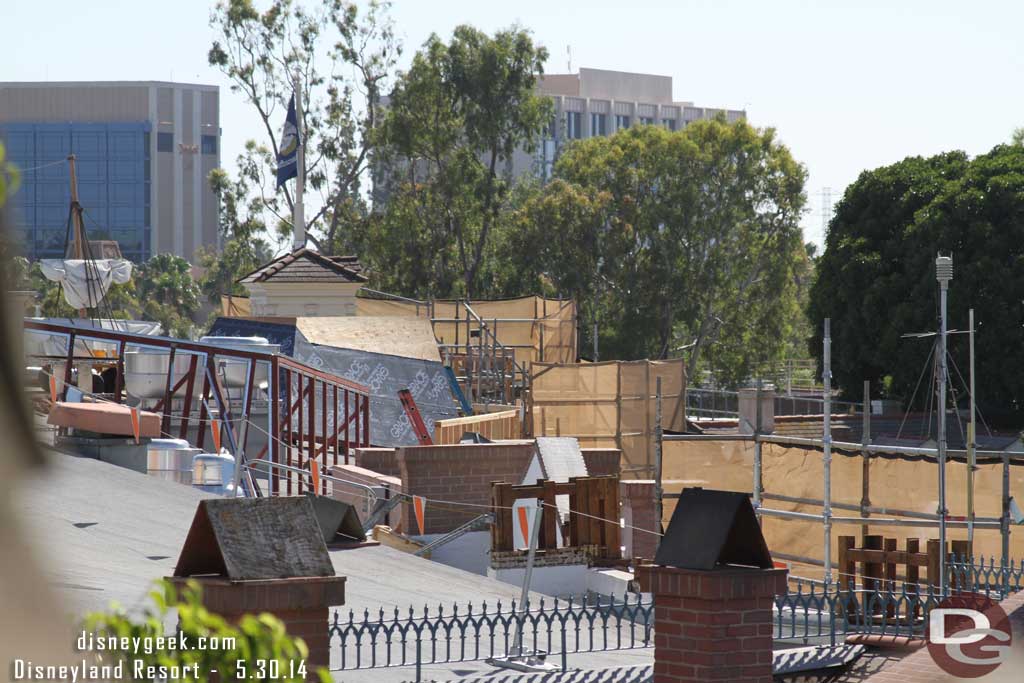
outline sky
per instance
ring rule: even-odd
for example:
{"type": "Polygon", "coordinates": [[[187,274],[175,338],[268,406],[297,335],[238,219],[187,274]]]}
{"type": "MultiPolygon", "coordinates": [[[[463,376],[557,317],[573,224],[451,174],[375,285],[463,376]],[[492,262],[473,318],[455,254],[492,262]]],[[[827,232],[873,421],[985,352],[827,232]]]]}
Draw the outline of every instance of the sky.
{"type": "MultiPolygon", "coordinates": [[[[585,67],[668,75],[674,79],[674,98],[702,106],[746,109],[752,125],[776,128],[779,137],[808,171],[808,209],[802,223],[807,240],[821,244],[824,196],[835,203],[860,172],[909,157],[959,149],[975,156],[1009,139],[1015,127],[1024,126],[1024,1],[961,2],[896,0],[847,2],[779,0],[678,0],[674,2],[539,0],[492,2],[485,0],[395,0],[391,13],[405,48],[402,67],[432,32],[447,38],[458,24],[468,23],[489,32],[515,24],[529,28],[550,53],[546,73],[566,73],[570,48],[572,69],[585,67]]],[[[240,95],[230,92],[228,80],[205,62],[213,34],[208,22],[212,0],[47,0],[30,2],[0,1],[0,81],[123,80],[166,80],[221,85],[222,163],[230,170],[246,139],[260,136],[259,122],[240,95]]]]}

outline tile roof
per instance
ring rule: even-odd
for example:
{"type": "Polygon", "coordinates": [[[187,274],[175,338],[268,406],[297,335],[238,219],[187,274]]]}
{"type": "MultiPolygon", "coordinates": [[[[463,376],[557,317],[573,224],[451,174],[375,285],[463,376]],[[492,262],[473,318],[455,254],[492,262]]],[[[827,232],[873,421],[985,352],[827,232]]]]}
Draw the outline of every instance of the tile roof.
{"type": "Polygon", "coordinates": [[[338,282],[365,283],[369,279],[362,273],[363,269],[356,256],[325,256],[304,246],[289,253],[276,258],[240,279],[242,284],[272,281],[277,282],[338,282]]]}

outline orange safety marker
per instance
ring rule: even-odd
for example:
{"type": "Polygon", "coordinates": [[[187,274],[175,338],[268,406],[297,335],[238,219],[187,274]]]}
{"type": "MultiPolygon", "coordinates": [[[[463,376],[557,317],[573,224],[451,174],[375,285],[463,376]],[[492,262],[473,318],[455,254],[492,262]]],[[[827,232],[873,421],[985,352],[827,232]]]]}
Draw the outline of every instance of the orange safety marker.
{"type": "Polygon", "coordinates": [[[425,499],[420,496],[413,496],[414,512],[420,535],[425,533],[424,515],[425,499]]]}
{"type": "Polygon", "coordinates": [[[130,410],[130,414],[132,426],[132,429],[136,444],[140,444],[140,416],[137,408],[133,407],[130,410]]]}
{"type": "Polygon", "coordinates": [[[320,490],[320,479],[319,466],[317,460],[310,460],[312,486],[312,490],[316,495],[320,490]]]}
{"type": "Polygon", "coordinates": [[[211,427],[215,452],[215,453],[219,453],[221,449],[220,419],[211,419],[211,427]]]}
{"type": "Polygon", "coordinates": [[[528,548],[530,544],[529,533],[529,524],[526,506],[517,507],[518,513],[520,530],[523,538],[524,546],[528,548]]]}
{"type": "Polygon", "coordinates": [[[55,375],[49,375],[49,385],[51,401],[53,403],[57,403],[57,381],[55,375]]]}

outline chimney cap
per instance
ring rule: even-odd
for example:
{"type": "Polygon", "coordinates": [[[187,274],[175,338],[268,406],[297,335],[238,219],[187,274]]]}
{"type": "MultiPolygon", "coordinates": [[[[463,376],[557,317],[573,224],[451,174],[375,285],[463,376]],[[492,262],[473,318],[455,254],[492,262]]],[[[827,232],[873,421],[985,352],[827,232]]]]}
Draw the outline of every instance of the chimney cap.
{"type": "Polygon", "coordinates": [[[334,576],[335,572],[310,500],[303,497],[245,498],[213,498],[200,501],[174,572],[174,577],[219,576],[234,581],[334,576]]]}
{"type": "Polygon", "coordinates": [[[729,565],[771,569],[774,564],[747,493],[688,488],[681,493],[671,520],[656,553],[655,564],[694,570],[709,571],[729,565]]]}

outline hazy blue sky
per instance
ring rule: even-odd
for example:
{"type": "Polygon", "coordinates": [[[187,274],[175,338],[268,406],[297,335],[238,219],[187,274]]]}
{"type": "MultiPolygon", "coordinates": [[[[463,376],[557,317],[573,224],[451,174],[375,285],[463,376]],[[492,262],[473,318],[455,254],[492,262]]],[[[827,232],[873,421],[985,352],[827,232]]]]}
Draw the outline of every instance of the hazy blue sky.
{"type": "MultiPolygon", "coordinates": [[[[954,148],[978,154],[1008,139],[1014,127],[1024,125],[1024,2],[902,1],[877,2],[717,1],[680,0],[676,2],[536,0],[489,2],[482,0],[396,0],[392,14],[406,46],[405,61],[432,31],[447,36],[458,23],[470,23],[489,31],[516,23],[528,27],[551,52],[547,72],[566,71],[566,47],[571,45],[573,69],[579,66],[672,75],[675,98],[706,106],[747,108],[752,124],[774,127],[809,171],[806,238],[820,240],[822,187],[831,187],[834,202],[860,171],[913,155],[927,155],[954,148]]],[[[246,138],[260,135],[257,122],[219,73],[207,66],[209,0],[35,0],[0,0],[0,30],[3,34],[0,80],[172,80],[221,84],[223,144],[222,158],[228,169],[246,138]]]]}

